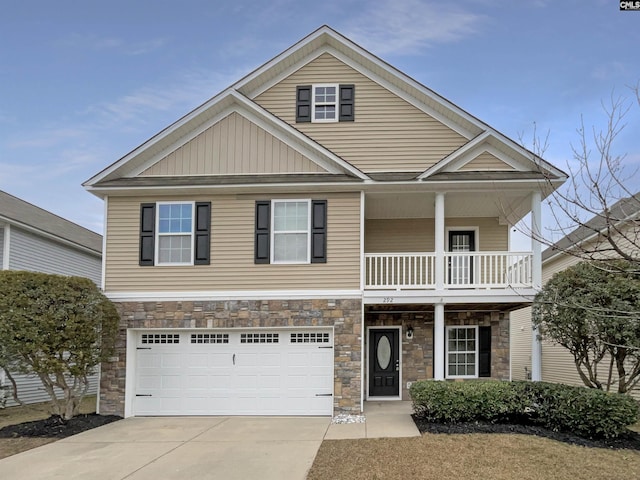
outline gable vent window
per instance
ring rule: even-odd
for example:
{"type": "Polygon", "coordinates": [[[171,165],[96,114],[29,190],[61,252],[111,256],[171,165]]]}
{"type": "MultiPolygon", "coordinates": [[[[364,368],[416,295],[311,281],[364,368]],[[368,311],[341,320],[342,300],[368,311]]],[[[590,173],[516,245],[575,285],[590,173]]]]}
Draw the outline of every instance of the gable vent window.
{"type": "Polygon", "coordinates": [[[354,121],[354,112],[355,86],[352,84],[345,85],[331,84],[315,84],[317,85],[298,86],[296,93],[296,121],[300,123],[308,122],[319,123],[354,121]]]}

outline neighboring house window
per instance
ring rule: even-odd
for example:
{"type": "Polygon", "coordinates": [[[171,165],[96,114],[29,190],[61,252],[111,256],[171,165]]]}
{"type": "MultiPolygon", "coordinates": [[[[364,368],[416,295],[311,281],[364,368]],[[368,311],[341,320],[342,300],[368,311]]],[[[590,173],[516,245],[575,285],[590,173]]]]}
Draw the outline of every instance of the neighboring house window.
{"type": "Polygon", "coordinates": [[[259,264],[278,263],[326,263],[326,240],[327,204],[326,200],[267,200],[256,202],[255,263],[259,264]]]}
{"type": "Polygon", "coordinates": [[[491,327],[487,326],[451,326],[447,328],[446,350],[447,362],[446,368],[447,378],[466,378],[487,377],[491,377],[491,327]]]}
{"type": "Polygon", "coordinates": [[[210,202],[160,202],[141,205],[140,236],[140,255],[139,262],[140,266],[163,265],[198,265],[209,264],[210,234],[210,202]]]}
{"type": "Polygon", "coordinates": [[[354,121],[354,109],[355,89],[355,85],[321,84],[316,85],[298,86],[296,92],[296,121],[300,123],[307,122],[335,122],[354,121]]]}

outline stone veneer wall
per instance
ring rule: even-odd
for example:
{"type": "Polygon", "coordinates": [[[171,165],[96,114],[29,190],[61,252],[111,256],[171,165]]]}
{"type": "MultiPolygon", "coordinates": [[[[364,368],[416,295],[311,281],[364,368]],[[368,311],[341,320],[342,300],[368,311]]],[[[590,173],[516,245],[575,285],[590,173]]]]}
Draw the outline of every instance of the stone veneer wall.
{"type": "Polygon", "coordinates": [[[124,415],[126,360],[126,333],[128,328],[155,328],[160,329],[183,328],[219,328],[223,329],[240,328],[317,326],[334,327],[334,413],[360,413],[361,383],[361,299],[315,299],[311,300],[203,301],[125,302],[116,304],[121,317],[119,336],[114,357],[101,365],[100,402],[100,414],[124,415]]]}
{"type": "MultiPolygon", "coordinates": [[[[379,313],[365,315],[365,326],[395,326],[402,325],[402,334],[401,338],[402,350],[402,400],[410,400],[409,392],[405,385],[409,382],[433,378],[433,324],[434,316],[433,312],[415,313],[379,313]],[[408,326],[412,326],[414,330],[413,339],[406,339],[406,333],[408,326]]],[[[491,379],[509,380],[509,318],[508,313],[496,312],[445,312],[445,326],[462,325],[492,326],[491,348],[491,379]]],[[[369,380],[365,377],[365,386],[369,380]]]]}

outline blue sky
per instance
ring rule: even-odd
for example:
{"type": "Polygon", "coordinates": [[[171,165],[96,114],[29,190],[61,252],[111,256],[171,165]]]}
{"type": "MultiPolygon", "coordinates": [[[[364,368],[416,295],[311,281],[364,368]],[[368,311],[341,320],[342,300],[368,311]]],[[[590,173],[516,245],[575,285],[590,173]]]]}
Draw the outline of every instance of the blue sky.
{"type": "MultiPolygon", "coordinates": [[[[26,0],[4,4],[0,24],[0,189],[8,192],[94,230],[102,232],[102,201],[83,190],[81,183],[234,82],[325,23],[513,139],[530,140],[535,121],[539,132],[550,132],[546,159],[564,169],[571,160],[571,144],[577,145],[576,129],[583,115],[586,127],[604,125],[601,101],[614,95],[634,99],[628,87],[640,81],[640,12],[620,12],[618,0],[547,1],[475,0],[327,0],[319,3],[306,0],[183,0],[73,1],[26,0]]],[[[615,144],[629,168],[640,166],[640,107],[635,103],[626,118],[627,126],[615,144]]]]}

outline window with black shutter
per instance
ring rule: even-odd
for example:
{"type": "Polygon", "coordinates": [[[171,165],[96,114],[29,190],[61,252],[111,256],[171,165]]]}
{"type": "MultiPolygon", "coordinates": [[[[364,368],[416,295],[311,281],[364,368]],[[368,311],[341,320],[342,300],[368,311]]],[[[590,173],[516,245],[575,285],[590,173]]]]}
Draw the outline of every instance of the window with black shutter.
{"type": "Polygon", "coordinates": [[[303,200],[287,199],[289,200],[256,201],[255,218],[254,263],[259,264],[277,263],[282,264],[321,263],[326,263],[327,259],[326,249],[327,239],[327,200],[303,200]]]}
{"type": "Polygon", "coordinates": [[[296,122],[300,123],[311,122],[317,123],[346,122],[351,122],[355,120],[355,85],[351,84],[316,84],[312,85],[296,86],[296,122]]]}
{"type": "Polygon", "coordinates": [[[185,202],[161,202],[141,204],[140,215],[140,232],[139,265],[144,266],[160,265],[164,266],[179,265],[208,265],[210,261],[210,246],[211,202],[185,202]]]}

